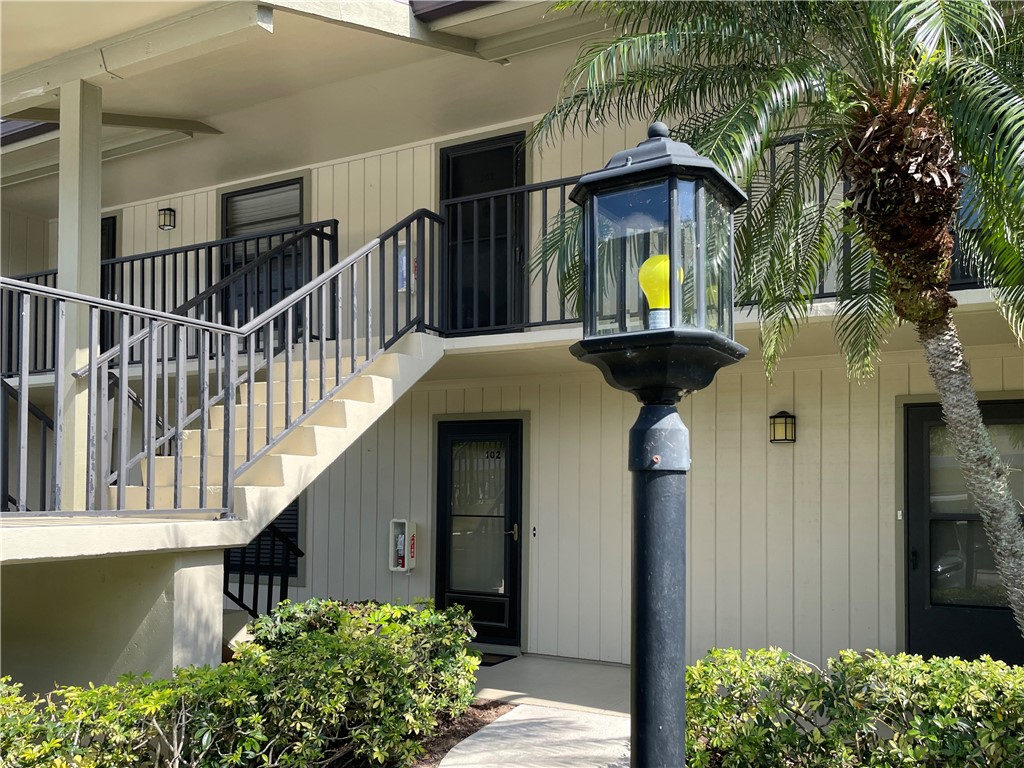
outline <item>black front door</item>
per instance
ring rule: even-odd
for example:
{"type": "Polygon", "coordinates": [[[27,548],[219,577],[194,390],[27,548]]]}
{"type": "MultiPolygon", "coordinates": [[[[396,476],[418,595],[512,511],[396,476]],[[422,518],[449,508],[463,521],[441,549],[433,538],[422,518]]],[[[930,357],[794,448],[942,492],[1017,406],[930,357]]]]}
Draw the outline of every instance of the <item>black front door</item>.
{"type": "Polygon", "coordinates": [[[513,420],[471,422],[448,422],[439,424],[438,519],[436,602],[441,608],[455,603],[465,605],[472,613],[474,626],[481,642],[515,645],[519,643],[522,505],[522,422],[513,420]]]}
{"type": "MultiPolygon", "coordinates": [[[[919,654],[975,658],[985,653],[1010,663],[1024,664],[1024,639],[1014,623],[975,504],[969,496],[938,404],[906,407],[907,445],[907,607],[908,651],[919,654]]],[[[1015,498],[1024,502],[1024,402],[995,402],[982,404],[982,412],[996,448],[1011,469],[1010,482],[1015,498]]]]}
{"type": "Polygon", "coordinates": [[[523,258],[521,243],[523,208],[519,193],[501,192],[525,184],[525,165],[521,145],[526,135],[520,133],[443,149],[441,155],[442,209],[448,221],[447,259],[449,303],[447,314],[448,331],[475,331],[513,327],[521,321],[523,258]]]}

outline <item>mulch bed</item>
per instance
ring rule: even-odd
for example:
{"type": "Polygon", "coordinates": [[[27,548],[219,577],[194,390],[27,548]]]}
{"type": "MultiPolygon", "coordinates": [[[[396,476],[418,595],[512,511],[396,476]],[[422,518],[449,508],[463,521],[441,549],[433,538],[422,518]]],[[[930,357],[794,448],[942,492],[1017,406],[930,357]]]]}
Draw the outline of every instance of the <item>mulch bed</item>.
{"type": "Polygon", "coordinates": [[[412,768],[437,768],[443,758],[455,745],[515,707],[515,705],[497,701],[476,700],[462,716],[448,723],[441,725],[437,734],[424,743],[425,753],[418,761],[414,763],[412,768]]]}

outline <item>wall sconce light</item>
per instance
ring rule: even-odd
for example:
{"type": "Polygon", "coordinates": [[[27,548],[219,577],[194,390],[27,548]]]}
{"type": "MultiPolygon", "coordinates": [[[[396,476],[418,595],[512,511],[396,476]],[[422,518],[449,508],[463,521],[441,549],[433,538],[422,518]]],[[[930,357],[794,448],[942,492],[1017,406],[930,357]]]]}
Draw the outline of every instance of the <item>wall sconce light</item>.
{"type": "Polygon", "coordinates": [[[162,208],[158,210],[158,227],[160,230],[167,231],[175,229],[176,225],[176,211],[172,208],[162,208]]]}
{"type": "Polygon", "coordinates": [[[786,411],[780,411],[770,417],[770,428],[769,435],[771,443],[796,443],[796,416],[786,411]]]}

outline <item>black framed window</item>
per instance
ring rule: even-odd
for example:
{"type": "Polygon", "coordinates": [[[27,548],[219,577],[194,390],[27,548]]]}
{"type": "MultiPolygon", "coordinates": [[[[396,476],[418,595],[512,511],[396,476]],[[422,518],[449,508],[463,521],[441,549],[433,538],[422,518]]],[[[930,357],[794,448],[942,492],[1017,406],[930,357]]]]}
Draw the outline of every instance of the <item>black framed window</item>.
{"type": "Polygon", "coordinates": [[[304,219],[303,200],[303,178],[293,179],[249,188],[224,194],[222,198],[222,237],[229,238],[301,225],[304,219]]]}

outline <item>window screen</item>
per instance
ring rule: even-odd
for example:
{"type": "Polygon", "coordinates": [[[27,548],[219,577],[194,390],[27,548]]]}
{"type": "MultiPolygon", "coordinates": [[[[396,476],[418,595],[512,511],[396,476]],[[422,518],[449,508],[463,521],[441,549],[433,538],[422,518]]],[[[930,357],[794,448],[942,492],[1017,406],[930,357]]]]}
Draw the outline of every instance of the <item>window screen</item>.
{"type": "Polygon", "coordinates": [[[302,182],[300,178],[280,184],[225,194],[223,216],[224,237],[228,238],[284,228],[302,224],[302,182]]]}

